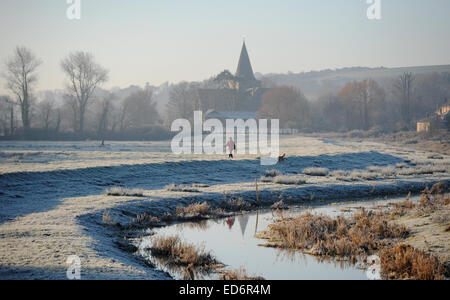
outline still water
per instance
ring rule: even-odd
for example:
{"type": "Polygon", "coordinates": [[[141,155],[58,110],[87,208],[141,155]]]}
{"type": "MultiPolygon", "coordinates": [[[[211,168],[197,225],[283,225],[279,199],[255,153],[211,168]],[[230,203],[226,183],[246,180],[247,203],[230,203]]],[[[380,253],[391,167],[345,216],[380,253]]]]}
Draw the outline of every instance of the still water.
{"type": "MultiPolygon", "coordinates": [[[[230,218],[204,221],[203,222],[178,224],[155,230],[156,236],[161,235],[167,236],[178,235],[185,241],[198,245],[202,245],[230,269],[238,269],[244,266],[249,276],[261,276],[269,280],[359,280],[380,279],[378,266],[372,267],[366,270],[362,269],[360,265],[353,265],[347,262],[341,262],[333,260],[320,261],[319,258],[301,253],[271,248],[261,247],[266,242],[255,237],[255,233],[266,229],[276,216],[275,212],[268,210],[235,216],[230,218]]],[[[357,211],[362,207],[368,209],[399,201],[404,201],[404,197],[399,198],[352,202],[345,202],[337,204],[329,203],[319,203],[313,206],[303,207],[293,207],[284,213],[294,215],[308,210],[312,213],[323,214],[331,216],[342,215],[347,216],[357,211]]],[[[151,244],[152,237],[145,237],[140,246],[140,253],[156,264],[158,268],[168,272],[176,279],[183,279],[183,271],[168,267],[154,259],[142,249],[151,244]]],[[[199,279],[218,279],[218,274],[203,274],[199,279]]]]}

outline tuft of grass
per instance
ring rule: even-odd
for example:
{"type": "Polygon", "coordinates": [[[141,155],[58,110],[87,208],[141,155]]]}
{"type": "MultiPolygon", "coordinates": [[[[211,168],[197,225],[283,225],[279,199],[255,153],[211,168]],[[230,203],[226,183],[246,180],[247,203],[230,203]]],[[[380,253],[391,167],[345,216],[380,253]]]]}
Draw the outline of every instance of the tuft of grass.
{"type": "Polygon", "coordinates": [[[408,233],[406,227],[397,225],[390,225],[386,217],[380,213],[366,212],[363,208],[360,213],[355,214],[352,218],[345,218],[341,216],[334,218],[322,215],[315,215],[307,213],[291,218],[282,216],[269,226],[269,230],[260,234],[259,236],[268,240],[281,248],[297,250],[302,250],[311,254],[319,256],[336,256],[349,258],[353,259],[358,256],[363,255],[372,254],[385,245],[389,239],[406,237],[408,233]]]}
{"type": "Polygon", "coordinates": [[[272,205],[271,208],[275,210],[282,210],[290,208],[286,205],[285,204],[283,200],[281,200],[277,202],[272,205]]]}
{"type": "Polygon", "coordinates": [[[115,225],[116,223],[111,216],[111,212],[109,210],[105,210],[102,217],[103,224],[108,225],[115,225]]]}
{"type": "Polygon", "coordinates": [[[148,249],[154,257],[163,258],[168,262],[166,263],[181,266],[188,266],[208,268],[212,267],[217,264],[217,262],[210,252],[205,251],[204,247],[200,247],[192,244],[187,243],[181,240],[179,236],[158,236],[153,239],[152,246],[148,249]]]}
{"type": "Polygon", "coordinates": [[[209,215],[211,213],[211,209],[210,205],[206,202],[202,203],[192,204],[186,207],[177,207],[176,210],[177,215],[181,217],[200,217],[209,215]]]}
{"type": "Polygon", "coordinates": [[[335,180],[344,181],[352,181],[371,180],[375,180],[379,178],[379,174],[370,171],[360,170],[347,171],[343,170],[332,171],[331,175],[337,179],[335,180]]]}
{"type": "Polygon", "coordinates": [[[126,196],[143,197],[144,195],[144,191],[141,189],[131,189],[120,187],[114,187],[110,188],[105,191],[106,195],[111,196],[126,196]]]}
{"type": "Polygon", "coordinates": [[[297,175],[293,175],[287,176],[289,175],[284,175],[275,177],[273,182],[277,184],[292,185],[301,185],[306,184],[306,181],[304,177],[302,176],[297,175]]]}
{"type": "Polygon", "coordinates": [[[402,216],[416,207],[416,205],[410,201],[411,193],[409,193],[405,200],[401,202],[393,204],[393,207],[391,215],[394,216],[402,216]]]}
{"type": "Polygon", "coordinates": [[[279,170],[273,169],[271,170],[266,170],[265,173],[265,177],[276,177],[282,175],[282,174],[279,170]]]}
{"type": "Polygon", "coordinates": [[[161,223],[161,219],[157,217],[148,215],[149,214],[145,213],[141,215],[137,215],[136,219],[136,223],[143,226],[147,226],[156,225],[161,223]]]}
{"type": "Polygon", "coordinates": [[[420,200],[416,208],[417,215],[426,215],[442,209],[448,204],[449,200],[449,195],[443,193],[447,191],[447,185],[441,182],[434,185],[431,190],[427,188],[422,192],[420,200]]]}
{"type": "Polygon", "coordinates": [[[199,193],[200,191],[193,186],[188,186],[171,184],[167,186],[166,185],[165,190],[173,192],[180,192],[195,193],[199,193]]]}
{"type": "Polygon", "coordinates": [[[260,178],[260,182],[265,183],[273,183],[275,177],[269,177],[263,176],[260,178]]]}
{"type": "Polygon", "coordinates": [[[223,203],[222,208],[227,210],[234,211],[240,211],[244,210],[249,209],[251,208],[251,204],[245,201],[241,198],[233,198],[229,200],[224,204],[223,203]]]}
{"type": "Polygon", "coordinates": [[[260,281],[265,280],[263,277],[251,276],[248,275],[246,270],[243,266],[239,269],[235,270],[227,270],[221,271],[221,273],[220,280],[231,281],[260,281]]]}
{"type": "Polygon", "coordinates": [[[436,257],[429,255],[422,251],[415,249],[408,245],[402,244],[381,250],[379,254],[380,258],[382,276],[388,279],[405,279],[428,280],[444,280],[442,264],[436,257]]]}
{"type": "Polygon", "coordinates": [[[329,173],[329,169],[325,168],[319,168],[311,167],[313,168],[309,168],[303,169],[302,173],[306,175],[313,176],[327,176],[329,173]]]}

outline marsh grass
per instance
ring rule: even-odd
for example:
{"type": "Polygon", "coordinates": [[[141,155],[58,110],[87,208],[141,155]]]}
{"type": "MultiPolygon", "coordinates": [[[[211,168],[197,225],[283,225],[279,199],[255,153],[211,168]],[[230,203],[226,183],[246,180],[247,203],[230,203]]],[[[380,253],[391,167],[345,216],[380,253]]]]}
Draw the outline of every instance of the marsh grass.
{"type": "Polygon", "coordinates": [[[246,269],[243,267],[239,268],[241,269],[231,270],[224,270],[220,272],[220,280],[231,281],[258,281],[266,280],[262,277],[256,276],[249,276],[247,273],[246,269]]]}
{"type": "Polygon", "coordinates": [[[249,202],[245,201],[241,198],[234,198],[230,199],[220,206],[223,208],[223,209],[231,211],[240,211],[249,210],[252,206],[249,202]]]}
{"type": "Polygon", "coordinates": [[[164,259],[166,263],[178,266],[186,266],[205,268],[213,268],[218,263],[211,253],[206,251],[203,246],[197,246],[184,241],[178,236],[159,236],[154,238],[151,247],[146,250],[151,252],[153,256],[164,259]]]}
{"type": "Polygon", "coordinates": [[[266,170],[265,173],[265,177],[276,177],[282,175],[282,174],[279,170],[273,169],[271,170],[266,170]]]}
{"type": "Polygon", "coordinates": [[[395,217],[396,216],[402,216],[416,207],[416,205],[412,202],[410,201],[411,195],[411,193],[409,193],[405,200],[401,202],[392,204],[392,209],[391,216],[395,217]]]}
{"type": "MultiPolygon", "coordinates": [[[[401,176],[428,175],[438,173],[443,173],[450,172],[450,169],[448,165],[440,164],[435,164],[423,165],[411,167],[404,163],[400,163],[395,166],[386,166],[382,167],[378,166],[370,166],[363,170],[335,170],[329,174],[337,179],[335,180],[344,181],[357,181],[368,180],[368,181],[380,179],[393,178],[401,176]]],[[[409,165],[413,165],[412,163],[409,165]]]]}
{"type": "Polygon", "coordinates": [[[110,188],[105,191],[106,195],[111,196],[120,196],[139,197],[143,197],[144,195],[144,191],[141,189],[131,189],[120,187],[113,187],[111,188],[110,188]]]}
{"type": "Polygon", "coordinates": [[[146,213],[144,213],[144,214],[136,216],[136,224],[138,224],[144,226],[151,226],[158,225],[161,223],[161,219],[157,217],[149,215],[146,213]]]}
{"type": "Polygon", "coordinates": [[[441,210],[447,206],[449,202],[449,195],[445,194],[448,190],[447,183],[441,182],[436,184],[430,189],[427,188],[422,192],[420,200],[416,208],[416,214],[421,215],[425,215],[430,214],[438,210],[441,210]]]}
{"type": "Polygon", "coordinates": [[[389,243],[389,239],[403,238],[407,236],[408,232],[404,226],[394,225],[389,224],[386,217],[380,213],[369,212],[368,214],[363,208],[360,213],[355,214],[352,218],[345,218],[340,216],[333,218],[322,215],[314,215],[308,212],[299,216],[293,217],[279,217],[274,223],[269,226],[269,230],[258,235],[279,247],[287,249],[301,250],[313,255],[323,256],[342,257],[355,261],[358,256],[371,255],[384,246],[389,243]]]}
{"type": "Polygon", "coordinates": [[[204,217],[212,213],[212,210],[210,206],[207,202],[202,202],[204,203],[200,203],[192,204],[186,207],[178,207],[176,208],[176,212],[179,217],[192,217],[190,218],[197,217],[204,217]]]}
{"type": "Polygon", "coordinates": [[[313,168],[314,167],[310,168],[303,169],[303,174],[311,176],[327,176],[329,173],[329,169],[325,168],[319,168],[315,167],[313,168]]]}
{"type": "Polygon", "coordinates": [[[295,175],[281,175],[283,176],[279,176],[275,177],[273,182],[277,184],[290,185],[301,185],[306,184],[306,181],[304,177],[303,176],[295,175]]]}
{"type": "Polygon", "coordinates": [[[102,216],[102,221],[104,225],[115,225],[116,223],[116,221],[112,218],[111,213],[109,210],[105,210],[102,216]]]}
{"type": "Polygon", "coordinates": [[[195,193],[199,193],[200,191],[196,188],[200,186],[188,186],[171,184],[165,187],[165,191],[178,192],[195,193]]]}
{"type": "Polygon", "coordinates": [[[381,273],[387,279],[405,279],[428,280],[444,280],[443,268],[440,262],[436,257],[429,255],[422,251],[415,249],[410,246],[403,244],[389,247],[380,251],[381,273]]]}
{"type": "Polygon", "coordinates": [[[283,200],[281,200],[277,202],[272,205],[271,208],[275,210],[285,210],[290,208],[285,204],[283,200]]]}

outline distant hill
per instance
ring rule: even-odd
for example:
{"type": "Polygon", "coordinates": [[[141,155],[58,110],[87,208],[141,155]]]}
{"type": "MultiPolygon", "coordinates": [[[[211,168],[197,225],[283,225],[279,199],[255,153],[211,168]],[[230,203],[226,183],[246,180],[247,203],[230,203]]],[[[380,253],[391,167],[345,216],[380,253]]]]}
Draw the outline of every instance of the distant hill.
{"type": "Polygon", "coordinates": [[[450,72],[450,65],[444,65],[440,66],[405,67],[399,68],[386,68],[382,67],[378,68],[357,67],[332,70],[325,70],[299,73],[277,74],[268,74],[264,75],[256,73],[256,77],[261,80],[275,83],[277,85],[286,85],[293,86],[301,90],[309,100],[314,100],[321,96],[331,92],[334,92],[344,87],[347,82],[355,80],[361,80],[369,78],[374,79],[388,91],[392,90],[392,80],[405,72],[410,72],[414,74],[420,74],[438,72],[450,72]]]}

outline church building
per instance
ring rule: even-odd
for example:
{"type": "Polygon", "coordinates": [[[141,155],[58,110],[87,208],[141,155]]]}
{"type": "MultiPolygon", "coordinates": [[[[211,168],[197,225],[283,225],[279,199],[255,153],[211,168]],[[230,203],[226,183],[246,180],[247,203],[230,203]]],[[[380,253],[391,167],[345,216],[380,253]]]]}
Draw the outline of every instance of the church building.
{"type": "Polygon", "coordinates": [[[198,89],[198,100],[197,109],[203,111],[207,118],[220,115],[225,119],[228,115],[232,118],[237,115],[250,118],[254,118],[261,105],[261,101],[263,94],[269,90],[261,87],[261,81],[257,80],[254,74],[247,48],[244,40],[241,52],[240,57],[235,75],[231,75],[226,84],[220,88],[212,89],[198,89]]]}

